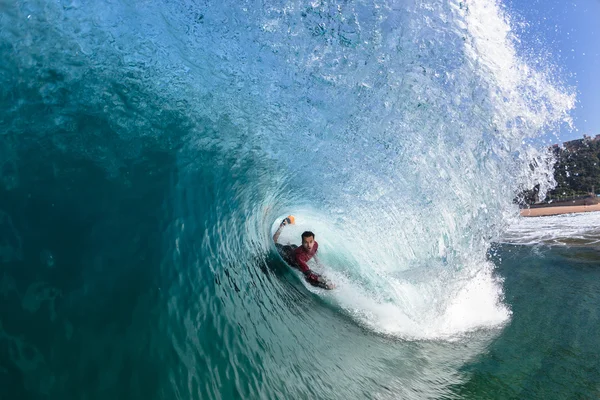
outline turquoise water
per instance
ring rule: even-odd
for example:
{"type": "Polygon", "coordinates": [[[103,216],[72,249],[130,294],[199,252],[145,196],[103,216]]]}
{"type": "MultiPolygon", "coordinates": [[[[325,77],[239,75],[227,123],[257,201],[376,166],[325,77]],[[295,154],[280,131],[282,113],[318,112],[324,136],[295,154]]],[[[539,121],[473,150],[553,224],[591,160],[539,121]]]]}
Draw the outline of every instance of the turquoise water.
{"type": "Polygon", "coordinates": [[[505,277],[506,302],[510,304],[513,315],[511,321],[494,340],[484,353],[462,367],[461,372],[468,376],[468,382],[453,390],[460,398],[548,398],[559,399],[582,398],[597,398],[600,392],[600,364],[598,360],[598,345],[600,336],[596,328],[598,324],[599,278],[600,253],[598,248],[562,248],[505,246],[497,253],[504,258],[499,264],[498,272],[505,277]]]}
{"type": "Polygon", "coordinates": [[[595,398],[598,394],[596,311],[597,224],[594,219],[531,220],[524,228],[512,200],[521,189],[539,182],[543,191],[552,186],[551,159],[530,145],[535,138],[568,122],[575,98],[548,66],[516,48],[508,13],[492,1],[369,3],[353,2],[135,2],[37,1],[0,4],[0,399],[410,398],[595,398]],[[270,239],[276,223],[291,212],[298,222],[284,231],[281,241],[295,243],[304,228],[316,232],[323,272],[338,285],[329,293],[309,286],[280,260],[270,239]],[[554,221],[550,229],[534,221],[554,221]]]}

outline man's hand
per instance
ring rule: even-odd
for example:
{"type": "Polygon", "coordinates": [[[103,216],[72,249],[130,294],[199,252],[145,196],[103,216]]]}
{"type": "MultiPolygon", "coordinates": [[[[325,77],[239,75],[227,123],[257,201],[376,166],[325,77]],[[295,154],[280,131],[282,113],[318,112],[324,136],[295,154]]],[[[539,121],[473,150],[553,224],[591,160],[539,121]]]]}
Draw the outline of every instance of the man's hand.
{"type": "Polygon", "coordinates": [[[309,270],[305,274],[306,279],[311,283],[314,283],[312,284],[319,282],[320,276],[317,274],[309,270]]]}
{"type": "Polygon", "coordinates": [[[305,275],[306,279],[311,285],[319,287],[326,289],[333,289],[335,286],[331,284],[324,278],[320,275],[313,272],[309,270],[310,271],[306,271],[305,275]]]}

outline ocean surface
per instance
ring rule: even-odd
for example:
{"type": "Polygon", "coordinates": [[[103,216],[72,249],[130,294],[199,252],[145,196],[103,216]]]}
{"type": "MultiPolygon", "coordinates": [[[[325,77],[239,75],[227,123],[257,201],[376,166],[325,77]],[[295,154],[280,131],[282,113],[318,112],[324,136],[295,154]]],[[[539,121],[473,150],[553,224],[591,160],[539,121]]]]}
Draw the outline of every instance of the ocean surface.
{"type": "Polygon", "coordinates": [[[600,397],[600,234],[598,213],[521,220],[514,200],[520,191],[539,183],[542,194],[553,185],[552,158],[541,149],[537,138],[569,124],[575,90],[562,84],[560,70],[541,48],[529,48],[514,32],[510,8],[490,0],[450,1],[127,1],[0,1],[0,399],[595,399],[600,397]],[[322,265],[313,267],[338,285],[332,292],[310,287],[279,258],[270,236],[287,214],[296,215],[296,225],[285,228],[280,241],[298,244],[302,230],[315,231],[322,265]]]}

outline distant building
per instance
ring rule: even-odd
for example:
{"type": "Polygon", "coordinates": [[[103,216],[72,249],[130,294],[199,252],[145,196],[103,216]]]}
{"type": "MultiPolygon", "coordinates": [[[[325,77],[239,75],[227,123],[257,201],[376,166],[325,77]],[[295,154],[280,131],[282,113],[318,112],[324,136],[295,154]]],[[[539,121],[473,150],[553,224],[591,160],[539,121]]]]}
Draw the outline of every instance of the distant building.
{"type": "MultiPolygon", "coordinates": [[[[600,142],[600,134],[594,136],[594,137],[584,134],[582,139],[577,139],[569,141],[563,143],[563,147],[567,150],[575,150],[585,144],[589,144],[591,142],[600,142]]],[[[556,148],[559,146],[557,145],[553,145],[552,148],[556,148]]]]}
{"type": "Polygon", "coordinates": [[[563,145],[565,149],[569,150],[573,150],[577,148],[582,146],[588,137],[585,134],[583,139],[578,139],[570,141],[564,142],[563,145]]]}

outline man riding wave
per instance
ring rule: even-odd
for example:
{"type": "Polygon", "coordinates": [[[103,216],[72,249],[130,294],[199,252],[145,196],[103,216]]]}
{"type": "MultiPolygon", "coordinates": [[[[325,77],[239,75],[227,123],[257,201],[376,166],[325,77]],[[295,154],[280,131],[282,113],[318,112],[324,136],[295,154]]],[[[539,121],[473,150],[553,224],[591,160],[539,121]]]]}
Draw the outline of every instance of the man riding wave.
{"type": "Polygon", "coordinates": [[[273,237],[276,246],[279,252],[287,263],[292,266],[299,269],[304,275],[306,280],[312,285],[331,290],[334,286],[329,283],[320,275],[313,272],[310,268],[307,263],[310,259],[314,259],[317,264],[320,264],[316,254],[318,250],[318,244],[315,240],[314,232],[308,231],[303,232],[301,236],[303,244],[299,247],[294,245],[284,245],[277,243],[282,230],[286,225],[294,223],[292,215],[283,219],[273,237]]]}

